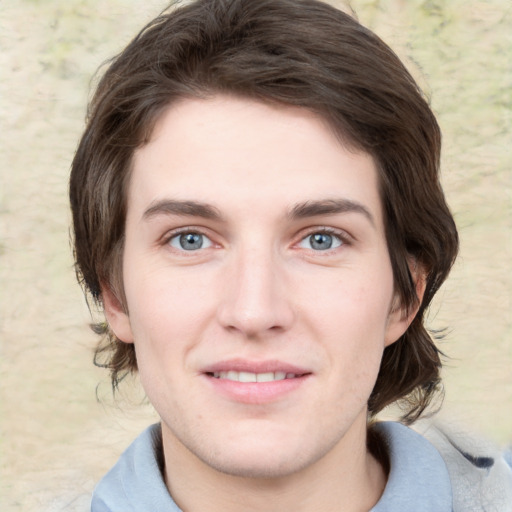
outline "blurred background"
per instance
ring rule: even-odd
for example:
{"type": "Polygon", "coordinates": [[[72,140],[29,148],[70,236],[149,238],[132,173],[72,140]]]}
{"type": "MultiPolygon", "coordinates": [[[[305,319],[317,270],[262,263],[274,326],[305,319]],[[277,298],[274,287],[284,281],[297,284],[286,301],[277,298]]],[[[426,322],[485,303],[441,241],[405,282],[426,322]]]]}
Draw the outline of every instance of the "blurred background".
{"type": "MultiPolygon", "coordinates": [[[[129,442],[156,417],[135,382],[126,383],[117,402],[112,399],[107,373],[91,364],[96,337],[89,329],[90,315],[75,279],[69,240],[70,215],[68,210],[67,185],[70,163],[84,124],[86,105],[95,81],[91,79],[98,66],[123,48],[139,29],[167,5],[164,0],[0,0],[0,511],[18,512],[88,510],[89,496],[95,482],[109,469],[129,442]]],[[[404,60],[430,98],[444,134],[443,185],[460,230],[462,245],[460,259],[430,312],[429,327],[448,329],[440,348],[449,356],[444,369],[446,397],[441,417],[503,445],[512,442],[512,186],[511,154],[512,72],[512,8],[509,0],[357,0],[331,3],[355,11],[361,22],[376,31],[404,60]]]]}

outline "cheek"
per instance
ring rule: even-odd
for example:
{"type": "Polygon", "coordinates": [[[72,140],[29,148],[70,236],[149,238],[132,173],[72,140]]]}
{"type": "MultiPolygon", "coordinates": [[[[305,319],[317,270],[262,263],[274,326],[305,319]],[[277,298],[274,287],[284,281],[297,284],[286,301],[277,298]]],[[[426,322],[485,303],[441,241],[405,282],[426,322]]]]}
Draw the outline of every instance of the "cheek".
{"type": "MultiPolygon", "coordinates": [[[[365,340],[370,343],[379,337],[383,338],[392,301],[393,291],[392,278],[378,280],[367,274],[364,279],[352,279],[349,275],[346,279],[326,280],[323,287],[317,287],[316,292],[303,297],[301,307],[305,315],[314,317],[318,326],[332,331],[341,338],[357,339],[358,344],[365,340]]],[[[311,290],[307,285],[302,289],[311,290]]]]}
{"type": "Polygon", "coordinates": [[[215,294],[209,292],[214,288],[207,282],[200,286],[196,276],[189,272],[172,272],[167,268],[146,269],[144,273],[133,273],[131,278],[127,276],[126,285],[130,321],[134,337],[140,376],[143,381],[151,376],[145,376],[145,370],[150,367],[153,373],[174,374],[178,369],[186,367],[187,355],[199,344],[207,329],[215,310],[214,303],[215,294]]]}
{"type": "Polygon", "coordinates": [[[371,279],[367,282],[357,283],[340,282],[328,289],[328,293],[316,295],[311,302],[314,307],[314,314],[309,313],[308,318],[330,361],[330,367],[334,369],[330,378],[340,381],[336,384],[355,396],[370,394],[377,376],[384,348],[387,323],[392,294],[392,279],[384,280],[382,279],[374,284],[371,279]]]}
{"type": "Polygon", "coordinates": [[[147,261],[134,262],[130,265],[125,267],[125,279],[130,315],[140,325],[157,332],[168,328],[179,329],[187,325],[192,328],[199,319],[200,313],[212,299],[207,292],[211,287],[209,276],[190,269],[175,269],[165,263],[159,262],[152,264],[147,261]],[[142,273],[140,269],[145,269],[142,273]]]}

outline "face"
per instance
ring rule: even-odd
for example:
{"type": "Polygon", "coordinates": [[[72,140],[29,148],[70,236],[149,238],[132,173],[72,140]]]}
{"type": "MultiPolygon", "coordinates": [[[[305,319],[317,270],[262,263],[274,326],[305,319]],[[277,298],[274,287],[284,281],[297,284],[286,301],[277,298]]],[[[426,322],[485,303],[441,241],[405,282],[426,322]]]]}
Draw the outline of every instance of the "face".
{"type": "Polygon", "coordinates": [[[136,152],[129,189],[123,269],[127,314],[107,289],[103,293],[108,321],[119,339],[135,345],[141,381],[148,396],[162,419],[164,446],[181,448],[200,464],[229,474],[251,476],[276,476],[294,473],[334,453],[353,452],[356,445],[365,446],[366,404],[377,377],[383,349],[405,331],[408,321],[393,306],[393,277],[385,238],[376,167],[370,155],[346,149],[322,120],[306,110],[293,107],[277,107],[247,100],[220,96],[206,100],[184,100],[171,106],[160,119],[149,143],[136,152]]]}

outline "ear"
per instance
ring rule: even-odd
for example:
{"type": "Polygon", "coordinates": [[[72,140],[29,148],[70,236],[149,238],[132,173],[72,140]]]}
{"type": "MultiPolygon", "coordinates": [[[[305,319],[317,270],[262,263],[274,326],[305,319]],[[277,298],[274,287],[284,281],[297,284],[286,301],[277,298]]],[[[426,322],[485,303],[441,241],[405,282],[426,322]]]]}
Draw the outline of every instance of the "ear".
{"type": "Polygon", "coordinates": [[[415,259],[409,260],[409,267],[415,286],[417,301],[416,305],[407,310],[404,306],[400,305],[397,297],[395,296],[388,318],[385,335],[385,346],[389,346],[400,338],[405,332],[414,319],[418,311],[422,301],[426,286],[426,276],[424,271],[415,259]]]}
{"type": "Polygon", "coordinates": [[[128,314],[117,296],[111,288],[111,287],[102,285],[101,287],[102,295],[101,293],[105,316],[110,328],[119,340],[128,343],[133,343],[134,339],[128,314]]]}

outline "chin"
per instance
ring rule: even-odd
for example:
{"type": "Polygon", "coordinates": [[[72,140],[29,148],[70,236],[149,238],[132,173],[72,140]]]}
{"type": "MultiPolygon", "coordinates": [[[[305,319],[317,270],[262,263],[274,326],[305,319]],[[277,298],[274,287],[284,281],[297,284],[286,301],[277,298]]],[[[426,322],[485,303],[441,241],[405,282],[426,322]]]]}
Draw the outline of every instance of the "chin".
{"type": "Polygon", "coordinates": [[[255,442],[241,441],[234,443],[224,444],[217,450],[202,454],[195,452],[202,461],[212,468],[224,474],[242,478],[261,479],[273,479],[284,478],[302,470],[313,464],[329,450],[329,446],[311,446],[309,451],[302,440],[298,439],[293,442],[289,439],[276,440],[269,442],[261,438],[261,433],[259,440],[255,442]]]}
{"type": "Polygon", "coordinates": [[[260,479],[275,479],[284,478],[302,469],[308,465],[306,461],[295,458],[291,461],[289,456],[281,459],[275,456],[271,457],[249,457],[251,456],[243,457],[229,458],[227,457],[222,459],[218,458],[204,461],[212,468],[224,474],[241,478],[260,479]]]}

